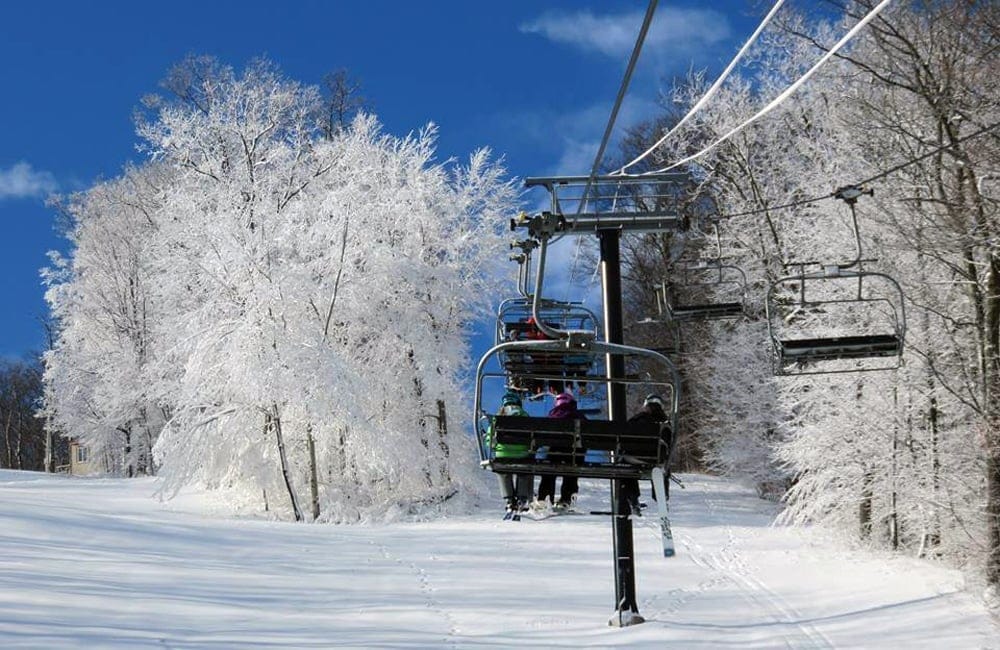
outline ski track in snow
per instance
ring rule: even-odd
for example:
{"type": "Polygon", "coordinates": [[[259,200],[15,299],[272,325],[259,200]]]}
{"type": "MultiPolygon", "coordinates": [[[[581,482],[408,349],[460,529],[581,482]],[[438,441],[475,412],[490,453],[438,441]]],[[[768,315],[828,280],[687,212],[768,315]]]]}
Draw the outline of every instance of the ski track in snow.
{"type": "Polygon", "coordinates": [[[692,561],[702,567],[720,572],[725,579],[741,589],[745,598],[762,611],[774,612],[773,621],[781,626],[779,630],[788,648],[835,648],[834,644],[814,625],[807,620],[779,594],[770,588],[753,573],[744,554],[740,549],[742,539],[737,535],[724,514],[720,514],[718,504],[711,496],[706,482],[700,485],[700,496],[706,507],[706,514],[723,526],[726,536],[725,544],[714,552],[708,552],[687,536],[685,545],[691,554],[692,561]]]}
{"type": "Polygon", "coordinates": [[[447,623],[448,628],[446,636],[442,637],[441,642],[450,646],[455,646],[459,644],[458,636],[462,633],[450,611],[435,597],[435,589],[432,585],[427,571],[414,562],[406,560],[391,552],[386,544],[370,540],[371,545],[377,545],[380,555],[385,559],[398,565],[411,574],[415,579],[421,594],[426,601],[427,608],[432,611],[447,623]]]}
{"type": "MultiPolygon", "coordinates": [[[[686,559],[707,572],[709,576],[692,588],[674,588],[667,592],[667,602],[662,604],[659,594],[653,594],[641,599],[642,609],[650,609],[650,620],[658,620],[681,614],[687,605],[716,589],[730,587],[740,590],[740,596],[758,611],[778,613],[770,618],[777,625],[794,627],[791,631],[778,630],[784,639],[784,646],[792,648],[829,648],[834,646],[811,626],[793,620],[802,618],[762,582],[751,575],[745,561],[737,549],[737,538],[731,526],[720,523],[726,534],[726,542],[715,551],[708,551],[685,533],[675,532],[675,537],[681,544],[686,559]]],[[[716,507],[702,485],[701,499],[712,519],[719,519],[716,507]]],[[[659,528],[651,518],[644,518],[641,523],[643,527],[659,536],[659,528]]]]}

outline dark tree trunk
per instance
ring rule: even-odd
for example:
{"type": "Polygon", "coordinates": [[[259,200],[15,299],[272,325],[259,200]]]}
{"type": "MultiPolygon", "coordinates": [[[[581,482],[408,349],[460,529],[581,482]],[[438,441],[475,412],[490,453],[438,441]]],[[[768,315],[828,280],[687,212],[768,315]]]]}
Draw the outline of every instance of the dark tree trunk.
{"type": "Polygon", "coordinates": [[[862,479],[861,494],[859,505],[859,532],[862,539],[866,540],[870,539],[872,530],[872,511],[873,507],[872,476],[870,471],[866,471],[862,479]]]}
{"type": "Polygon", "coordinates": [[[310,426],[307,431],[307,444],[309,459],[310,489],[312,521],[316,521],[319,517],[320,509],[318,491],[318,484],[317,469],[315,449],[315,442],[310,426]]]}
{"type": "Polygon", "coordinates": [[[272,406],[272,412],[266,415],[266,420],[270,427],[275,433],[279,454],[280,469],[286,489],[288,493],[292,508],[295,521],[299,522],[303,520],[303,515],[291,479],[278,406],[276,404],[272,406]]]}
{"type": "Polygon", "coordinates": [[[444,400],[438,399],[437,404],[438,416],[437,414],[439,444],[442,454],[442,478],[446,484],[451,482],[449,467],[450,450],[447,440],[447,436],[448,432],[447,425],[446,406],[444,400]]]}

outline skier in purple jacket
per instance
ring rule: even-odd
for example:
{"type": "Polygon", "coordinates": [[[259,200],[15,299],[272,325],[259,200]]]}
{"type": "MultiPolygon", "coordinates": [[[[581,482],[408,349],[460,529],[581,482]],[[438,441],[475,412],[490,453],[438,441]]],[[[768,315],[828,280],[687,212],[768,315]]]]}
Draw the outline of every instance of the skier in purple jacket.
{"type": "MultiPolygon", "coordinates": [[[[548,413],[548,417],[560,419],[587,419],[578,409],[575,398],[568,392],[563,392],[556,396],[555,405],[548,413]]],[[[562,476],[559,500],[555,504],[555,509],[565,509],[571,507],[578,491],[578,478],[574,476],[562,476]]],[[[539,502],[546,503],[554,499],[556,476],[552,475],[545,475],[540,478],[537,497],[539,502]]],[[[571,447],[561,447],[551,446],[548,455],[557,457],[570,455],[578,452],[571,447]]]]}

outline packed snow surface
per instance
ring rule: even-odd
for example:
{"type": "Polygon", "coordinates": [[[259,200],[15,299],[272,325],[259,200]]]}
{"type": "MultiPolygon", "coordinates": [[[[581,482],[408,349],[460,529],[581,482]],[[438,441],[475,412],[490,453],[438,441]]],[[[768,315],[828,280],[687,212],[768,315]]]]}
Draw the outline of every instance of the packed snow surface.
{"type": "MultiPolygon", "coordinates": [[[[0,470],[0,648],[438,648],[543,647],[718,648],[1000,648],[1000,636],[982,602],[965,586],[961,573],[928,562],[850,550],[821,531],[771,526],[775,508],[737,484],[713,477],[686,475],[684,489],[672,488],[671,509],[678,556],[663,559],[652,506],[635,527],[637,589],[643,624],[617,629],[606,624],[613,610],[612,535],[608,516],[561,516],[539,521],[503,522],[499,507],[431,520],[345,526],[295,524],[223,517],[209,494],[187,493],[164,503],[154,498],[155,480],[83,479],[0,470]]],[[[580,510],[606,508],[607,483],[583,481],[580,510]]]]}

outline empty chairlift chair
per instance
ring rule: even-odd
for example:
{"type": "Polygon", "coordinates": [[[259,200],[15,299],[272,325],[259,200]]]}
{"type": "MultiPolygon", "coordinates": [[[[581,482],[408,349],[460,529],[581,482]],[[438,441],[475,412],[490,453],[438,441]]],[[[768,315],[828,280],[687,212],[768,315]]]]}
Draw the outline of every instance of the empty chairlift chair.
{"type": "Polygon", "coordinates": [[[901,364],[906,327],[904,295],[898,282],[886,274],[864,270],[862,265],[876,260],[862,258],[862,247],[855,205],[860,196],[873,193],[858,186],[848,186],[839,189],[834,195],[847,203],[851,211],[857,256],[850,262],[838,264],[804,262],[791,264],[799,272],[778,279],[769,287],[766,303],[768,328],[773,347],[774,371],[778,374],[817,374],[894,369],[901,364]]]}
{"type": "Polygon", "coordinates": [[[746,309],[747,283],[746,274],[738,266],[723,264],[718,260],[684,265],[677,268],[673,281],[669,286],[665,281],[656,287],[658,303],[662,304],[663,311],[668,319],[678,322],[737,318],[744,315],[746,309]]]}
{"type": "Polygon", "coordinates": [[[773,348],[774,369],[777,374],[815,374],[890,369],[898,367],[902,356],[905,333],[905,309],[902,292],[897,282],[889,276],[881,273],[849,269],[834,264],[814,272],[805,272],[803,264],[798,274],[781,278],[773,283],[768,292],[766,307],[769,332],[773,348]]]}

